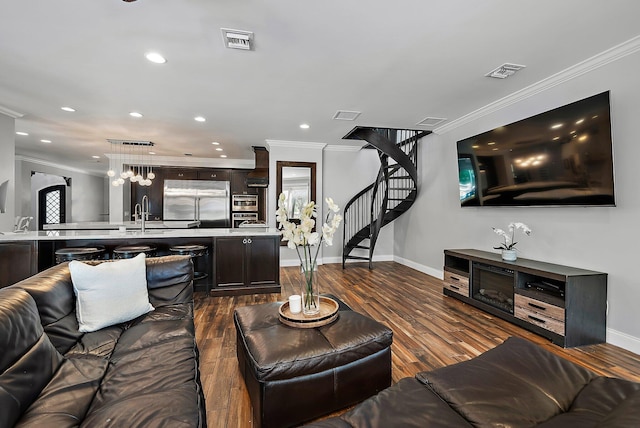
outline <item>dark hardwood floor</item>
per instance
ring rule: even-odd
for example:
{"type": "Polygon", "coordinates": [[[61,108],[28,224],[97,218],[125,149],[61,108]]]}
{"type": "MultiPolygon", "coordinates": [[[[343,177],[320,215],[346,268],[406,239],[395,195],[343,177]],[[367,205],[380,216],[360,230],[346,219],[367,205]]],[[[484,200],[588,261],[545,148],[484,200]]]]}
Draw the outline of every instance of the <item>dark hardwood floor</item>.
{"type": "MultiPolygon", "coordinates": [[[[394,333],[394,342],[392,346],[393,381],[424,371],[467,360],[497,345],[511,335],[526,338],[563,357],[604,375],[640,381],[640,356],[610,344],[595,345],[570,349],[562,349],[543,338],[456,300],[443,295],[440,280],[394,262],[377,262],[371,271],[363,264],[350,264],[344,271],[338,263],[320,266],[321,292],[335,294],[358,312],[366,314],[390,327],[394,333]]],[[[282,294],[218,297],[209,297],[198,291],[195,298],[195,320],[197,340],[201,355],[201,373],[207,408],[208,426],[212,428],[238,428],[251,427],[251,404],[238,369],[235,352],[235,330],[232,318],[234,307],[284,300],[299,289],[299,268],[281,268],[282,294]]]]}

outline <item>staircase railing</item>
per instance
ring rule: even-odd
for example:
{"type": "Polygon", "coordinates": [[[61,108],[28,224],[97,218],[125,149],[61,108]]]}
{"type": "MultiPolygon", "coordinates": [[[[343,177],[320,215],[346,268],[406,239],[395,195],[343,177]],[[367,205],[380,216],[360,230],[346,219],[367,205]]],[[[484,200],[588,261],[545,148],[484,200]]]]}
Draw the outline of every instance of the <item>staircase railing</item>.
{"type": "Polygon", "coordinates": [[[360,139],[368,142],[367,148],[374,148],[378,150],[380,161],[380,167],[375,182],[359,192],[345,205],[344,212],[343,243],[343,268],[347,259],[368,260],[371,269],[373,254],[381,228],[410,208],[417,194],[417,142],[430,132],[425,131],[356,127],[344,139],[360,139]],[[367,256],[353,255],[353,250],[368,250],[367,256]],[[362,243],[365,239],[369,241],[367,246],[362,243]]]}

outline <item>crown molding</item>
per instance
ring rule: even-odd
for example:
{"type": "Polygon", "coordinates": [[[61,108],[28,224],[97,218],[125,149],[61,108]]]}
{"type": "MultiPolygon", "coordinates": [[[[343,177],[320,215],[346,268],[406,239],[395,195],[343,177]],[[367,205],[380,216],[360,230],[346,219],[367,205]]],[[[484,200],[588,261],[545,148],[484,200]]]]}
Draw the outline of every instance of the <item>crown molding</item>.
{"type": "Polygon", "coordinates": [[[77,168],[40,159],[28,157],[20,155],[15,155],[15,161],[27,162],[39,165],[60,169],[67,171],[96,176],[102,176],[98,173],[89,171],[77,168]]]}
{"type": "Polygon", "coordinates": [[[322,150],[328,145],[325,143],[307,142],[295,141],[273,140],[268,140],[264,140],[268,146],[271,147],[295,148],[308,149],[322,150]]]}
{"type": "Polygon", "coordinates": [[[24,114],[15,111],[0,105],[0,114],[3,114],[12,118],[16,119],[20,118],[24,116],[24,114]]]}
{"type": "Polygon", "coordinates": [[[640,35],[602,52],[531,85],[487,105],[437,128],[433,129],[433,133],[440,134],[445,133],[483,117],[554,87],[637,52],[640,51],[640,35]]]}
{"type": "Polygon", "coordinates": [[[365,144],[363,143],[364,144],[358,146],[350,145],[327,145],[324,150],[326,151],[341,152],[355,152],[360,151],[365,144]]]}

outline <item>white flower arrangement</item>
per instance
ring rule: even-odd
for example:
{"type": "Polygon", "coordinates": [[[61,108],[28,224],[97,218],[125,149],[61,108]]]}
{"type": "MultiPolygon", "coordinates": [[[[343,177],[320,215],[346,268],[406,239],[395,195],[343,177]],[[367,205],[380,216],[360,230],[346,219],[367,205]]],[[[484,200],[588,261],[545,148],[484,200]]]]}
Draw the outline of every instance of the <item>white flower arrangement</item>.
{"type": "Polygon", "coordinates": [[[518,243],[514,241],[515,231],[521,229],[528,236],[533,232],[528,226],[523,223],[517,222],[509,223],[508,228],[509,234],[502,229],[492,228],[495,233],[503,237],[504,241],[499,246],[493,247],[494,249],[511,250],[517,250],[514,246],[518,243]]]}
{"type": "Polygon", "coordinates": [[[280,193],[278,201],[278,208],[276,212],[276,220],[283,236],[282,240],[287,242],[288,248],[295,249],[300,260],[302,270],[305,277],[306,286],[303,292],[303,308],[315,304],[313,293],[313,278],[320,247],[320,243],[324,241],[327,246],[331,246],[333,242],[333,237],[342,220],[342,216],[338,213],[340,209],[329,196],[325,200],[329,209],[322,227],[322,233],[313,230],[316,223],[315,219],[317,215],[315,201],[310,201],[302,208],[299,225],[289,220],[285,203],[286,199],[285,193],[280,193]],[[315,255],[311,249],[316,245],[315,255]]]}

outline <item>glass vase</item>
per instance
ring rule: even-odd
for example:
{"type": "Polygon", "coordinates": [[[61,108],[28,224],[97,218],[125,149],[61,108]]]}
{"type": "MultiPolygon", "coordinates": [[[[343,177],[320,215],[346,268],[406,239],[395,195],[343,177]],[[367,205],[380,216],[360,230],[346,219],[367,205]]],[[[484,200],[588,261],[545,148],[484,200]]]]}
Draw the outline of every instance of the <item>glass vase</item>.
{"type": "Polygon", "coordinates": [[[301,265],[301,274],[302,278],[301,285],[302,309],[303,314],[307,316],[315,315],[320,312],[319,285],[319,279],[318,275],[317,264],[313,263],[314,264],[301,265]]]}

